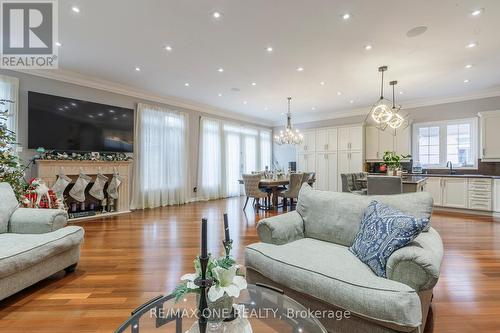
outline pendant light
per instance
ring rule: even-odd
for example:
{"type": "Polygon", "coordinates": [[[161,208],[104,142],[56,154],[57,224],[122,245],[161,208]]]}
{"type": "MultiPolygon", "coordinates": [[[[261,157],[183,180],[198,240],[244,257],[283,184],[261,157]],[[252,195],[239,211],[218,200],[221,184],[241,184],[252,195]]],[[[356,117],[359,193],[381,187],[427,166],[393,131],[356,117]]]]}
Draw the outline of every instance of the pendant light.
{"type": "Polygon", "coordinates": [[[388,121],[392,120],[393,114],[392,110],[390,106],[390,101],[384,98],[384,73],[388,70],[388,66],[382,66],[377,69],[381,74],[381,92],[379,100],[373,105],[371,110],[365,119],[365,123],[370,117],[372,121],[374,121],[377,128],[384,130],[387,126],[388,121]]]}
{"type": "Polygon", "coordinates": [[[392,129],[392,134],[397,136],[397,129],[406,129],[409,125],[409,119],[408,121],[409,116],[402,114],[400,105],[396,105],[395,96],[395,87],[398,83],[398,81],[391,81],[390,84],[392,87],[392,109],[393,117],[387,122],[388,126],[392,129]]]}
{"type": "Polygon", "coordinates": [[[292,145],[300,145],[303,141],[303,136],[298,129],[293,130],[291,119],[291,112],[290,108],[291,104],[291,97],[288,97],[288,105],[287,120],[287,124],[285,129],[280,131],[280,134],[274,136],[274,140],[276,144],[281,145],[285,144],[292,145]]]}

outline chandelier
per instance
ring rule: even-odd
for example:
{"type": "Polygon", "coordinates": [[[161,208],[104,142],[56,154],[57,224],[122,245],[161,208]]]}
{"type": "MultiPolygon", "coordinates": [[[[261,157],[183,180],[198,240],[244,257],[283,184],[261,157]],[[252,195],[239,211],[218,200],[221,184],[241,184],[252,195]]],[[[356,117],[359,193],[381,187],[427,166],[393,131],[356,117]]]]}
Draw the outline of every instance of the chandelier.
{"type": "Polygon", "coordinates": [[[280,131],[279,135],[274,135],[274,142],[279,145],[287,144],[290,145],[300,145],[303,141],[303,136],[298,129],[293,129],[291,122],[291,110],[290,112],[291,97],[288,97],[288,105],[287,120],[287,124],[285,129],[280,131]]]}
{"type": "Polygon", "coordinates": [[[390,84],[392,87],[392,108],[390,101],[384,97],[384,73],[388,70],[388,66],[382,66],[377,69],[381,74],[381,92],[379,100],[374,104],[365,119],[365,123],[372,122],[377,129],[384,131],[388,128],[392,130],[392,134],[396,136],[396,129],[405,128],[409,125],[408,115],[404,115],[400,112],[401,106],[395,104],[395,85],[399,82],[395,81],[391,81],[390,84]]]}

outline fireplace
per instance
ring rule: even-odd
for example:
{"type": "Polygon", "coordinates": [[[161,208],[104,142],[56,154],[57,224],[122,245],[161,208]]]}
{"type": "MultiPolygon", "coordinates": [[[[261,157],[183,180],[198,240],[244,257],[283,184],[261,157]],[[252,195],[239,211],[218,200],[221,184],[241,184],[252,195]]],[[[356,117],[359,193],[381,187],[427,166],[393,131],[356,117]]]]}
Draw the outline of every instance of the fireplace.
{"type": "Polygon", "coordinates": [[[52,160],[36,160],[35,176],[42,179],[50,188],[55,182],[58,175],[61,171],[67,176],[71,178],[71,182],[65,190],[63,196],[71,220],[86,219],[96,217],[104,217],[122,213],[126,213],[130,212],[129,201],[129,192],[131,168],[132,164],[131,161],[92,161],[52,160]],[[80,173],[81,172],[91,177],[91,182],[85,187],[85,202],[79,202],[70,196],[69,192],[74,185],[80,173]],[[88,194],[99,172],[109,178],[105,185],[104,190],[105,201],[99,200],[88,194]],[[122,182],[118,189],[118,199],[114,199],[110,198],[107,192],[107,188],[113,176],[114,171],[120,175],[122,182]]]}

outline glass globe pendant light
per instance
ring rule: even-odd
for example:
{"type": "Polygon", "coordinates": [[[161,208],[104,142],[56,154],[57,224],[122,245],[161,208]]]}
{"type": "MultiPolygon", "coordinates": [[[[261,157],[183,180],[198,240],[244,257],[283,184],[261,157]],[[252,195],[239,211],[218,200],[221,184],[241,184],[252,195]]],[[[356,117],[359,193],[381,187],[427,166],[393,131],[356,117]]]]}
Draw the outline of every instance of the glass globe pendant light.
{"type": "Polygon", "coordinates": [[[300,145],[303,141],[303,136],[298,129],[293,130],[291,119],[291,114],[290,107],[292,98],[288,96],[288,105],[287,120],[287,124],[285,129],[280,131],[279,135],[274,135],[274,142],[279,145],[287,144],[290,145],[300,145]]]}
{"type": "Polygon", "coordinates": [[[397,135],[397,134],[396,130],[400,129],[404,129],[408,127],[409,125],[408,115],[403,115],[401,111],[401,107],[400,105],[396,105],[395,100],[395,85],[397,85],[398,81],[391,81],[390,84],[392,87],[392,110],[393,116],[387,123],[389,127],[393,130],[392,133],[393,135],[397,135]]]}
{"type": "Polygon", "coordinates": [[[381,94],[379,99],[373,106],[370,112],[367,116],[367,118],[370,117],[375,123],[377,128],[383,130],[387,127],[388,123],[392,118],[394,114],[390,106],[390,101],[384,98],[384,73],[388,70],[388,66],[382,66],[378,68],[378,69],[381,74],[381,94]]]}

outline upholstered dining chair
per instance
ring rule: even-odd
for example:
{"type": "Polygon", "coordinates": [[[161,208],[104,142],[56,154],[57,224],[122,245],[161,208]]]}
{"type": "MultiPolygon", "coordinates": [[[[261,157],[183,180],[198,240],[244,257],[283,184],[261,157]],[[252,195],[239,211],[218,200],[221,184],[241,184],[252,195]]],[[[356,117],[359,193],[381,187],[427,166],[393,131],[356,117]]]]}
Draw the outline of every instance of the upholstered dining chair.
{"type": "Polygon", "coordinates": [[[403,193],[403,189],[402,178],[398,176],[367,176],[367,189],[368,195],[386,195],[399,194],[403,193]]]}
{"type": "Polygon", "coordinates": [[[304,181],[303,180],[305,176],[310,174],[300,173],[294,173],[290,175],[290,177],[289,184],[286,190],[283,191],[279,193],[278,192],[278,196],[283,198],[283,207],[287,207],[287,200],[290,199],[290,205],[292,209],[293,207],[293,200],[298,197],[299,192],[302,185],[304,181]]]}
{"type": "Polygon", "coordinates": [[[247,206],[249,199],[252,198],[256,200],[256,204],[258,209],[262,208],[260,204],[260,199],[266,200],[268,197],[268,193],[264,192],[259,188],[259,184],[262,178],[262,174],[254,174],[256,175],[248,174],[242,174],[244,185],[245,190],[246,198],[245,204],[243,210],[245,210],[247,206]]]}
{"type": "Polygon", "coordinates": [[[367,192],[366,188],[364,188],[362,184],[357,181],[358,179],[365,178],[367,174],[363,173],[349,173],[345,174],[341,174],[342,188],[342,192],[349,192],[351,193],[365,195],[367,192]]]}
{"type": "Polygon", "coordinates": [[[302,181],[302,183],[308,183],[314,180],[315,178],[315,174],[317,173],[313,172],[308,172],[310,173],[304,173],[302,181]]]}

